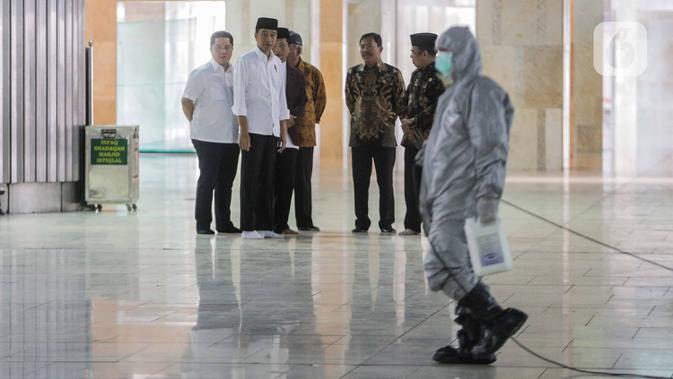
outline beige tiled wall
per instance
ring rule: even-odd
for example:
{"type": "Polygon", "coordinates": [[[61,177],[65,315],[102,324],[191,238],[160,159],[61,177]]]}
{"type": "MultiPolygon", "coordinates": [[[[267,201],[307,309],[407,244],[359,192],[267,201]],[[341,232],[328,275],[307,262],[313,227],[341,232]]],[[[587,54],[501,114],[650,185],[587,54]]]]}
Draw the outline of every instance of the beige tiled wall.
{"type": "Polygon", "coordinates": [[[509,93],[516,109],[514,124],[512,129],[509,168],[513,170],[562,170],[563,52],[563,2],[555,0],[478,0],[477,5],[477,34],[483,57],[484,73],[499,82],[509,93]]]}

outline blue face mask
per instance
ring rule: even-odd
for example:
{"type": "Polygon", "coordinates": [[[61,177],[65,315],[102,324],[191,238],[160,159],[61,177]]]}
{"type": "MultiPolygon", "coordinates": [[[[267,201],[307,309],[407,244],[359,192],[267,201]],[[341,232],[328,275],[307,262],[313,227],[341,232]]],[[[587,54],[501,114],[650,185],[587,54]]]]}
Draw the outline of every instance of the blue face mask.
{"type": "Polygon", "coordinates": [[[453,66],[453,60],[452,53],[449,52],[439,51],[436,58],[435,63],[435,67],[437,71],[442,75],[440,76],[450,80],[453,66]]]}

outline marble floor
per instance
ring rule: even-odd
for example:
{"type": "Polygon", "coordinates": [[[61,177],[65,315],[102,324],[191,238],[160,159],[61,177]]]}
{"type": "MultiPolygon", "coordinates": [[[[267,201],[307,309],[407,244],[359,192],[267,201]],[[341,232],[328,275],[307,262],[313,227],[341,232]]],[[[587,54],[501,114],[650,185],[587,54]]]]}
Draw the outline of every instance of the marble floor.
{"type": "MultiPolygon", "coordinates": [[[[1,216],[0,226],[0,378],[498,378],[565,378],[579,375],[532,356],[510,341],[491,367],[439,366],[430,359],[435,349],[455,339],[452,301],[428,290],[422,274],[422,239],[384,236],[373,230],[367,235],[352,236],[352,194],[348,172],[321,170],[315,180],[315,220],[324,232],[283,240],[245,241],[236,236],[196,237],[192,218],[196,169],[194,156],[145,155],[142,159],[142,194],[138,212],[129,214],[124,207],[106,207],[101,214],[85,213],[1,216]]],[[[672,377],[673,364],[673,157],[668,157],[637,177],[605,178],[590,175],[510,174],[505,199],[538,215],[650,261],[646,262],[580,237],[504,203],[501,210],[515,258],[513,271],[486,278],[502,305],[521,307],[531,316],[517,340],[548,358],[586,369],[672,377]]],[[[401,230],[404,210],[402,176],[396,176],[396,227],[401,230]]],[[[376,209],[377,195],[372,187],[371,208],[376,209]]],[[[238,220],[238,200],[234,199],[234,220],[238,220]]]]}

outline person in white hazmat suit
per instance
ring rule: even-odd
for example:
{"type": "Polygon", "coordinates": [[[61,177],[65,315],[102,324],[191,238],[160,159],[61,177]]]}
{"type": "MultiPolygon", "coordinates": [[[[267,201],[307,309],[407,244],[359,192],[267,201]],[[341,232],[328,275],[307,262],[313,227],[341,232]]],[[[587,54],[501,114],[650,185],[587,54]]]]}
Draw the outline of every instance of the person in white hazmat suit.
{"type": "Polygon", "coordinates": [[[436,351],[432,359],[440,363],[477,364],[490,364],[496,360],[494,353],[527,321],[527,314],[514,308],[502,309],[491,295],[489,289],[474,273],[471,266],[464,228],[466,218],[477,217],[483,225],[495,222],[506,173],[509,132],[512,123],[513,109],[507,93],[491,79],[481,75],[481,59],[476,40],[467,27],[452,27],[443,33],[436,42],[438,53],[435,67],[450,84],[439,99],[429,139],[417,159],[423,166],[420,203],[425,232],[429,240],[429,247],[424,257],[424,271],[430,287],[434,291],[441,291],[456,301],[456,322],[463,327],[458,333],[459,347],[446,346],[436,351]]]}

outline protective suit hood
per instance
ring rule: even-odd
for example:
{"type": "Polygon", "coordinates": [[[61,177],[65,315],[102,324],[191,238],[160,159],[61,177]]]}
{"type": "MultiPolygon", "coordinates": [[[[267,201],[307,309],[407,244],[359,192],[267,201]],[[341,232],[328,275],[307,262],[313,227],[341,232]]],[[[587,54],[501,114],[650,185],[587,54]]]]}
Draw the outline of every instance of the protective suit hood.
{"type": "Polygon", "coordinates": [[[476,78],[481,74],[482,64],[477,42],[468,27],[460,26],[453,27],[443,32],[436,42],[436,46],[438,50],[447,50],[453,54],[453,69],[451,74],[454,84],[461,82],[469,82],[476,78]]]}

